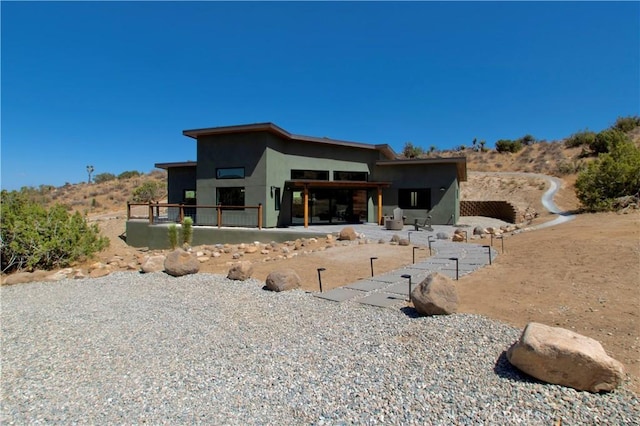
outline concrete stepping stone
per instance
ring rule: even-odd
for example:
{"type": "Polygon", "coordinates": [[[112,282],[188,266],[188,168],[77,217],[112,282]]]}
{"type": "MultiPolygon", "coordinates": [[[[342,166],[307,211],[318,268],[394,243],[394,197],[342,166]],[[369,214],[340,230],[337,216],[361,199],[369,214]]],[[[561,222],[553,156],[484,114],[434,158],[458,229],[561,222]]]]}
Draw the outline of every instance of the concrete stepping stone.
{"type": "Polygon", "coordinates": [[[373,291],[380,290],[388,286],[390,284],[384,281],[362,280],[345,286],[345,288],[362,291],[373,291]]]}
{"type": "Polygon", "coordinates": [[[377,293],[373,293],[361,299],[358,299],[357,302],[368,305],[382,307],[391,307],[399,304],[406,303],[406,297],[398,294],[394,294],[383,292],[379,292],[377,293]]]}
{"type": "Polygon", "coordinates": [[[340,287],[327,292],[319,293],[314,293],[315,297],[337,302],[341,302],[359,297],[361,297],[364,293],[361,291],[350,289],[344,287],[340,287]]]}

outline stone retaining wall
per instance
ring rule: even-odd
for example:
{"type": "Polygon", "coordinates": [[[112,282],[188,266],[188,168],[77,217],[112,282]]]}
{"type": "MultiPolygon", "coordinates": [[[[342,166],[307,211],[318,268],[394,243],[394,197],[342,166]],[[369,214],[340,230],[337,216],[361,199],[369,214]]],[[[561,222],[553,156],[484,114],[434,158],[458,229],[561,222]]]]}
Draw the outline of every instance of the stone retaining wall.
{"type": "Polygon", "coordinates": [[[496,218],[511,223],[517,223],[519,213],[516,207],[507,201],[460,201],[460,216],[480,216],[496,218]]]}

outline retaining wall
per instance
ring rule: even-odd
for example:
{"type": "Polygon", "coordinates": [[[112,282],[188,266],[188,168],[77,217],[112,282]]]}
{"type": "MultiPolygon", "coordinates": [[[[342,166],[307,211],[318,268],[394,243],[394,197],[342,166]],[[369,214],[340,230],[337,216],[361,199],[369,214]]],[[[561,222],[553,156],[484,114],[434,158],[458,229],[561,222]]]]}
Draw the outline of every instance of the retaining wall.
{"type": "Polygon", "coordinates": [[[460,201],[460,216],[480,216],[496,218],[511,223],[516,223],[519,215],[517,208],[507,201],[460,201]]]}

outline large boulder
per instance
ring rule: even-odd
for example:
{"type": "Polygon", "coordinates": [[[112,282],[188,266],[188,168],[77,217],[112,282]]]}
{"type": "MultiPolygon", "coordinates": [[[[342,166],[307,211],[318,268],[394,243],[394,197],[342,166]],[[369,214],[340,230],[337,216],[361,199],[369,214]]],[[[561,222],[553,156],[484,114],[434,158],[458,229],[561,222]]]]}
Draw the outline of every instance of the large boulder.
{"type": "Polygon", "coordinates": [[[458,294],[454,282],[446,276],[436,273],[431,273],[417,286],[412,291],[411,296],[415,309],[421,314],[430,316],[433,315],[447,315],[455,313],[458,308],[458,294]]]}
{"type": "Polygon", "coordinates": [[[273,271],[266,277],[266,288],[270,290],[278,292],[290,290],[295,289],[300,287],[300,278],[296,272],[292,269],[283,269],[279,270],[273,271]]]}
{"type": "Polygon", "coordinates": [[[150,273],[163,271],[164,269],[165,255],[155,255],[149,257],[142,263],[141,268],[142,273],[150,273]]]}
{"type": "Polygon", "coordinates": [[[599,342],[593,339],[562,328],[552,327],[537,323],[531,322],[525,328],[518,341],[513,344],[507,351],[507,358],[510,363],[522,371],[542,381],[592,392],[610,391],[616,388],[622,381],[624,377],[624,367],[620,362],[608,356],[599,342]]]}
{"type": "Polygon", "coordinates": [[[250,278],[253,272],[253,267],[250,261],[243,261],[234,265],[229,269],[228,273],[227,278],[233,280],[240,280],[244,281],[250,278]]]}
{"type": "Polygon", "coordinates": [[[200,264],[195,253],[188,252],[181,248],[178,248],[167,255],[164,262],[164,269],[167,274],[177,277],[197,273],[199,270],[200,264]]]}
{"type": "Polygon", "coordinates": [[[354,229],[353,227],[345,227],[340,231],[339,235],[338,240],[344,240],[353,241],[357,239],[357,234],[354,229]]]}

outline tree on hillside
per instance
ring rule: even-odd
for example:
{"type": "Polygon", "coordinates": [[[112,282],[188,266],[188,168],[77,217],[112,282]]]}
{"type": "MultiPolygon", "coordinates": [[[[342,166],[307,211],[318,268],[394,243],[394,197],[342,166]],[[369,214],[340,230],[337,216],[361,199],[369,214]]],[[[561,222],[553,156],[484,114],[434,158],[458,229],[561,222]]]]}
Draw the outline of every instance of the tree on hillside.
{"type": "Polygon", "coordinates": [[[410,142],[406,142],[404,146],[402,153],[405,158],[417,158],[424,154],[424,150],[421,147],[413,145],[414,144],[410,142]]]}
{"type": "Polygon", "coordinates": [[[599,155],[598,159],[588,165],[586,169],[579,173],[576,183],[576,195],[588,211],[598,211],[611,210],[614,206],[616,198],[631,196],[639,197],[640,193],[640,149],[628,140],[615,142],[610,151],[599,155]]]}
{"type": "Polygon", "coordinates": [[[91,176],[94,171],[94,167],[91,165],[87,165],[86,167],[88,174],[88,183],[91,183],[91,176]]]}
{"type": "Polygon", "coordinates": [[[115,175],[111,173],[101,173],[94,176],[94,182],[98,184],[116,179],[115,175]]]}
{"type": "Polygon", "coordinates": [[[133,191],[132,198],[134,202],[148,203],[149,202],[156,202],[166,195],[165,185],[163,183],[156,181],[146,181],[141,185],[133,191]]]}

